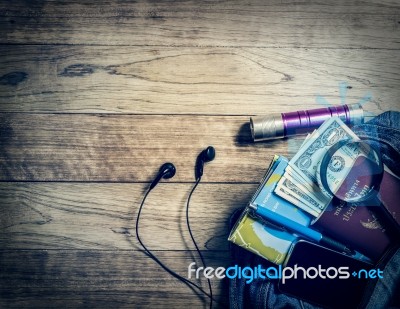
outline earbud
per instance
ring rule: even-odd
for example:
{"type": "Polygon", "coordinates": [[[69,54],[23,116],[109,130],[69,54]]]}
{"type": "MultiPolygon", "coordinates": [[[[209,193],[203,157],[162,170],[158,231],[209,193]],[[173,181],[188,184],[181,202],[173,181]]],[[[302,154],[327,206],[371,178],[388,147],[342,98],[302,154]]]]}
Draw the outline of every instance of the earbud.
{"type": "Polygon", "coordinates": [[[205,162],[209,162],[213,160],[215,157],[215,148],[211,146],[209,146],[201,152],[197,158],[196,162],[196,166],[195,173],[196,180],[198,180],[202,177],[203,173],[204,166],[205,162]]]}
{"type": "MultiPolygon", "coordinates": [[[[137,240],[143,248],[146,254],[165,270],[167,272],[193,289],[193,287],[197,288],[203,294],[210,298],[210,308],[212,308],[213,300],[212,286],[209,278],[207,278],[209,289],[209,294],[201,287],[195,283],[181,276],[167,266],[145,246],[139,235],[139,226],[140,216],[147,197],[151,191],[159,182],[162,178],[167,179],[172,178],[176,172],[175,166],[171,163],[164,163],[160,168],[159,173],[150,185],[143,198],[138,210],[135,229],[137,240]]],[[[213,147],[209,146],[200,153],[196,161],[196,181],[188,197],[186,209],[186,221],[191,238],[200,257],[204,267],[204,269],[208,269],[203,256],[194,238],[190,227],[189,216],[189,205],[192,194],[198,185],[203,174],[204,163],[211,161],[215,158],[215,150],[213,147]]]]}
{"type": "Polygon", "coordinates": [[[169,163],[165,163],[161,166],[158,174],[151,184],[149,188],[149,191],[153,189],[163,177],[163,179],[168,179],[173,177],[175,175],[176,171],[176,170],[175,166],[171,163],[167,162],[169,163]]]}

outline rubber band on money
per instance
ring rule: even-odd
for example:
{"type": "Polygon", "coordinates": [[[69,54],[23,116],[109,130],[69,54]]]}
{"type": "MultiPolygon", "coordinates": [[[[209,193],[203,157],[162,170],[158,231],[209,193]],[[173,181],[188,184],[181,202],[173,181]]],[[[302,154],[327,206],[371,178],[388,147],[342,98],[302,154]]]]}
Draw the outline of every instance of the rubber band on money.
{"type": "Polygon", "coordinates": [[[333,145],[325,154],[321,162],[320,171],[320,177],[321,183],[324,189],[332,196],[340,200],[347,202],[361,202],[369,200],[377,196],[382,180],[384,171],[384,167],[383,163],[382,158],[379,151],[372,145],[365,141],[352,141],[344,140],[346,141],[341,141],[333,145]],[[339,197],[336,193],[332,192],[330,185],[329,187],[328,173],[328,169],[331,161],[339,150],[345,146],[354,147],[358,147],[368,149],[368,155],[369,163],[375,164],[374,168],[375,172],[370,175],[371,179],[369,183],[369,187],[363,194],[352,197],[343,198],[342,196],[339,197]],[[373,155],[372,159],[369,154],[373,155]]]}

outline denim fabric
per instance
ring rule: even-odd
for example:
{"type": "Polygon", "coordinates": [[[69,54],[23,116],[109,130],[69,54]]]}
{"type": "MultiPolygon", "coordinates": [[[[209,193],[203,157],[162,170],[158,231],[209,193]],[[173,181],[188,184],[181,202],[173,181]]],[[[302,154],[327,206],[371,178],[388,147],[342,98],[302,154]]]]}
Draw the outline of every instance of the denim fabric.
{"type": "MultiPolygon", "coordinates": [[[[229,292],[230,308],[236,309],[253,308],[320,308],[296,298],[288,296],[280,292],[277,287],[277,280],[256,279],[249,284],[245,284],[245,279],[234,278],[229,280],[229,292]]],[[[380,150],[384,164],[388,167],[396,174],[400,176],[400,113],[391,111],[382,114],[376,117],[364,124],[353,127],[353,131],[362,139],[366,139],[380,150]]],[[[384,271],[384,279],[379,280],[376,284],[369,299],[365,308],[387,308],[391,306],[399,306],[400,300],[400,249],[398,249],[386,265],[384,271]]],[[[267,261],[233,244],[230,244],[231,255],[233,263],[243,267],[247,266],[262,265],[266,268],[273,265],[267,261]]],[[[231,229],[243,210],[243,209],[238,209],[231,217],[231,229]]]]}
{"type": "Polygon", "coordinates": [[[400,308],[400,276],[399,272],[400,268],[400,247],[385,266],[384,272],[384,276],[382,280],[377,281],[374,289],[370,297],[368,304],[366,305],[366,309],[389,308],[400,308]]]}
{"type": "Polygon", "coordinates": [[[362,139],[367,139],[373,144],[381,150],[381,153],[384,164],[392,170],[396,175],[400,176],[400,112],[388,111],[390,112],[385,112],[366,123],[361,125],[355,126],[351,129],[362,139]]]}

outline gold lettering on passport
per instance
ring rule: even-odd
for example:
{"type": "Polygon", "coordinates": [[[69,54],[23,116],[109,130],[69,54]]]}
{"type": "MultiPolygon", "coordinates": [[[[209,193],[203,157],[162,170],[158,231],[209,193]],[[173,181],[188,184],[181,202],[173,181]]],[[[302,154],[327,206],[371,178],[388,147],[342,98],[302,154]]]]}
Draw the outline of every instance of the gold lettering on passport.
{"type": "Polygon", "coordinates": [[[360,182],[359,180],[356,180],[354,184],[352,186],[348,192],[347,191],[345,195],[346,199],[347,199],[351,198],[354,194],[360,182]]]}
{"type": "Polygon", "coordinates": [[[347,221],[349,221],[351,217],[356,209],[356,206],[353,206],[349,207],[347,211],[343,214],[342,220],[347,221]]]}
{"type": "Polygon", "coordinates": [[[343,201],[340,201],[339,205],[336,206],[335,209],[334,215],[336,216],[340,216],[339,215],[341,212],[344,206],[345,205],[347,204],[343,201]]]}

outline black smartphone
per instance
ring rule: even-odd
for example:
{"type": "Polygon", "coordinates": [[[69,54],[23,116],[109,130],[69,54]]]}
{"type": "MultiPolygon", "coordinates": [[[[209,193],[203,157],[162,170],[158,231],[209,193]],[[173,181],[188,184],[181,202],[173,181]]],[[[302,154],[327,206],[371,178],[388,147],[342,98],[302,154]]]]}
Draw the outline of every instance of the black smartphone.
{"type": "Polygon", "coordinates": [[[314,304],[330,308],[356,308],[362,299],[368,278],[376,278],[383,275],[383,273],[375,269],[373,265],[304,240],[298,240],[293,246],[286,259],[278,287],[282,292],[314,304]],[[284,274],[289,277],[284,278],[284,274]]]}

